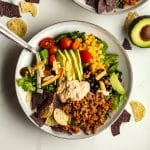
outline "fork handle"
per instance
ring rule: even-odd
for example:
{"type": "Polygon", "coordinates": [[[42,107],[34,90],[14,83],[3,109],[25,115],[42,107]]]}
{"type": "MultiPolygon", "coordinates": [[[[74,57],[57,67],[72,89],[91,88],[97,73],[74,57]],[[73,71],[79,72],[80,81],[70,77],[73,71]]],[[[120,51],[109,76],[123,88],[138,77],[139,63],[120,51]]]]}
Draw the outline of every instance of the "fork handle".
{"type": "Polygon", "coordinates": [[[30,52],[34,53],[38,52],[36,50],[25,41],[14,33],[7,28],[3,25],[0,23],[0,33],[1,33],[8,38],[16,43],[20,46],[24,48],[30,52]]]}

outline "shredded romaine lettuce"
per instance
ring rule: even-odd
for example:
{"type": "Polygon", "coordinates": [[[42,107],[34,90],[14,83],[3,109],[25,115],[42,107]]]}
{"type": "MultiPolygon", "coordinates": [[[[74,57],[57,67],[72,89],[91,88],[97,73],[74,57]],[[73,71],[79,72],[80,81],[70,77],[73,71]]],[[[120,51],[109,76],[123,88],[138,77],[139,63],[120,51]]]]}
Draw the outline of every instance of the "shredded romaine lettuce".
{"type": "Polygon", "coordinates": [[[63,38],[68,37],[72,39],[73,40],[78,39],[76,38],[80,38],[84,39],[85,37],[85,32],[73,31],[75,32],[70,32],[62,34],[61,34],[57,36],[56,37],[55,39],[56,43],[59,43],[63,38]]]}
{"type": "Polygon", "coordinates": [[[120,107],[123,101],[127,99],[127,95],[126,94],[122,94],[114,93],[112,94],[113,100],[113,108],[114,110],[118,110],[120,107]]]}
{"type": "Polygon", "coordinates": [[[105,64],[113,64],[117,62],[118,62],[118,55],[114,54],[105,54],[105,64]]]}
{"type": "Polygon", "coordinates": [[[104,52],[105,54],[108,49],[108,44],[104,41],[102,41],[103,45],[104,45],[102,50],[103,54],[104,52]]]}
{"type": "Polygon", "coordinates": [[[23,77],[22,78],[17,80],[17,82],[18,86],[23,87],[21,88],[25,91],[35,91],[36,89],[36,88],[33,83],[34,83],[31,77],[27,76],[23,77]]]}
{"type": "Polygon", "coordinates": [[[112,64],[111,64],[108,69],[109,72],[111,73],[115,72],[118,68],[119,64],[119,62],[117,62],[112,64]]]}
{"type": "Polygon", "coordinates": [[[73,40],[74,40],[78,38],[83,38],[84,40],[85,36],[85,32],[73,31],[75,32],[71,32],[67,35],[73,40]]]}
{"type": "Polygon", "coordinates": [[[48,64],[49,53],[47,49],[44,49],[39,52],[39,53],[42,60],[45,60],[46,64],[48,64]]]}
{"type": "Polygon", "coordinates": [[[44,90],[48,92],[54,92],[55,88],[56,89],[55,85],[51,84],[49,85],[44,87],[44,90]]]}

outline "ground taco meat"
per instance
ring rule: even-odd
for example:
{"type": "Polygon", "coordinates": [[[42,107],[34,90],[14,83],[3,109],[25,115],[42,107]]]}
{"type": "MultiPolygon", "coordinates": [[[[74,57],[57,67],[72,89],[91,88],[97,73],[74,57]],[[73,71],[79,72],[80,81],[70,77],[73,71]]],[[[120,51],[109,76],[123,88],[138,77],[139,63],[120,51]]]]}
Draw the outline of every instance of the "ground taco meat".
{"type": "Polygon", "coordinates": [[[65,107],[64,106],[64,111],[71,116],[71,123],[69,124],[74,125],[80,127],[86,134],[95,133],[96,133],[97,128],[105,123],[105,121],[109,115],[109,114],[107,113],[112,111],[112,100],[110,100],[107,102],[105,101],[106,97],[106,96],[101,93],[95,93],[97,94],[89,93],[81,100],[67,103],[65,107]]]}

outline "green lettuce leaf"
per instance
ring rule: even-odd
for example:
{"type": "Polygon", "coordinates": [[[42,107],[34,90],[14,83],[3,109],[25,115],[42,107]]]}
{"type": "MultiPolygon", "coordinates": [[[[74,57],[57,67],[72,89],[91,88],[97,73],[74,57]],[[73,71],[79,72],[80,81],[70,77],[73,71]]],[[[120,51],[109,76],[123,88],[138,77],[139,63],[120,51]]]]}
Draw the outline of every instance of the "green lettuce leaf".
{"type": "Polygon", "coordinates": [[[32,78],[28,76],[25,76],[25,77],[18,79],[17,82],[18,86],[19,86],[25,91],[35,91],[36,90],[36,86],[35,88],[32,78]]]}

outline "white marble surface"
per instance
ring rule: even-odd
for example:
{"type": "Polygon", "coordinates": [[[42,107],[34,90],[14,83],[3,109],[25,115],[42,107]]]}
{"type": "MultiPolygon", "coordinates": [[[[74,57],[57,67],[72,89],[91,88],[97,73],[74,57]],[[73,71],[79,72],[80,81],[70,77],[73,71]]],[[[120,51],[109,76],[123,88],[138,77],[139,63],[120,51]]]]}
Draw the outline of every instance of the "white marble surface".
{"type": "MultiPolygon", "coordinates": [[[[121,133],[119,136],[113,137],[110,132],[110,129],[108,129],[96,136],[88,139],[71,141],[69,140],[64,140],[53,137],[47,134],[40,130],[31,123],[24,114],[19,105],[17,101],[14,84],[14,77],[15,69],[18,57],[21,49],[12,42],[0,35],[0,150],[47,150],[51,149],[56,150],[60,149],[69,150],[74,150],[78,149],[87,150],[99,150],[97,149],[106,150],[125,150],[134,150],[132,149],[141,150],[150,150],[150,141],[149,143],[150,135],[150,94],[149,90],[150,80],[150,68],[149,70],[150,62],[150,49],[138,49],[137,47],[133,47],[133,50],[127,52],[130,58],[132,64],[134,76],[134,82],[132,95],[130,100],[139,100],[145,105],[147,110],[145,118],[139,123],[135,123],[132,116],[131,123],[123,124],[121,128],[121,133]]],[[[23,18],[28,22],[29,26],[29,31],[24,40],[28,40],[34,35],[42,29],[50,25],[60,21],[67,20],[82,20],[94,23],[103,27],[109,31],[116,36],[116,38],[122,42],[124,35],[121,29],[126,14],[111,16],[100,16],[89,12],[79,7],[70,0],[41,0],[41,4],[39,6],[39,12],[38,17],[34,18],[29,15],[23,15],[23,18]]],[[[150,0],[146,4],[138,9],[140,14],[150,14],[150,0]]],[[[4,17],[0,19],[1,23],[5,24],[8,19],[4,17]]],[[[130,109],[129,103],[126,108],[131,113],[131,107],[130,109]]]]}

